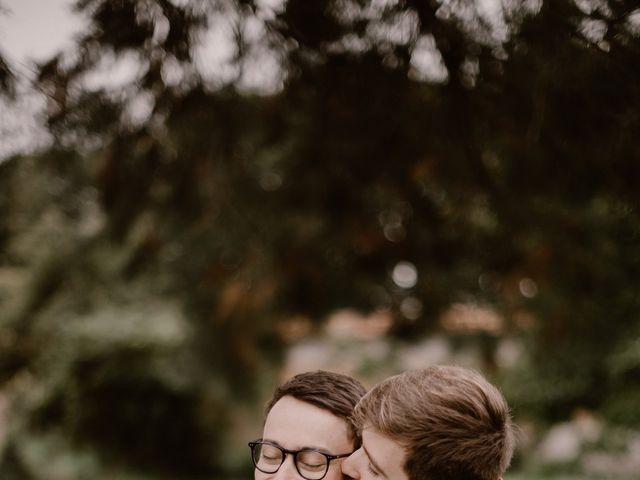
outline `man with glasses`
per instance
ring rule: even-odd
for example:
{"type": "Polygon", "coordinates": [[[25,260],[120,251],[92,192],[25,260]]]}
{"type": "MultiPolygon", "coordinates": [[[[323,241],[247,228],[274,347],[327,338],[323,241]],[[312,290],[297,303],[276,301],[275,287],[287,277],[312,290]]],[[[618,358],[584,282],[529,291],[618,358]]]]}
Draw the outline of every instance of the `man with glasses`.
{"type": "Polygon", "coordinates": [[[507,404],[501,393],[477,372],[459,367],[438,366],[404,373],[390,378],[375,387],[361,399],[354,411],[354,420],[362,434],[362,446],[341,464],[344,474],[356,480],[500,480],[509,464],[514,448],[514,433],[507,404]]]}
{"type": "Polygon", "coordinates": [[[315,371],[298,374],[276,389],[267,406],[262,438],[249,443],[255,468],[254,480],[283,480],[287,479],[322,480],[342,480],[340,463],[360,445],[360,436],[351,421],[352,410],[366,391],[358,381],[348,376],[326,371],[315,371]]]}

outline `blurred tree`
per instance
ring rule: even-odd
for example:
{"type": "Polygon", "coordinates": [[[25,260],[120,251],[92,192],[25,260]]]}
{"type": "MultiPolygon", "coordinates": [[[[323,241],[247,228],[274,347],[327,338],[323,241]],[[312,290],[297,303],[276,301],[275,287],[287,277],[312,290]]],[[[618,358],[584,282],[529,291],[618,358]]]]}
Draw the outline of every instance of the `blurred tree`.
{"type": "MultiPolygon", "coordinates": [[[[14,96],[15,80],[14,74],[9,63],[5,57],[5,55],[0,44],[0,96],[14,96]]],[[[0,2],[0,16],[5,14],[5,8],[2,2],[0,2]]]]}
{"type": "Polygon", "coordinates": [[[61,460],[54,465],[65,478],[108,478],[115,471],[145,472],[162,477],[222,475],[239,466],[224,447],[226,433],[239,426],[229,406],[271,384],[268,365],[278,360],[284,341],[277,327],[297,314],[319,321],[336,308],[389,309],[395,317],[394,335],[407,340],[442,327],[438,318],[454,302],[489,303],[504,313],[510,334],[533,334],[533,361],[508,388],[517,407],[560,419],[579,406],[604,409],[620,420],[622,392],[639,391],[636,347],[639,299],[635,291],[640,276],[638,170],[640,13],[632,1],[505,2],[492,14],[473,1],[420,1],[292,0],[272,8],[255,1],[81,0],[75,6],[92,19],[75,52],[61,54],[40,66],[37,86],[48,94],[48,123],[56,144],[38,156],[6,160],[0,167],[3,259],[2,376],[21,395],[3,461],[16,478],[46,478],[44,459],[74,454],[76,472],[61,460]],[[207,31],[233,38],[228,64],[216,67],[214,82],[201,73],[194,51],[207,31]],[[134,59],[133,78],[115,88],[91,83],[126,59],[134,59]],[[249,81],[257,69],[264,90],[249,81]]]}
{"type": "Polygon", "coordinates": [[[12,93],[13,89],[13,83],[14,81],[13,74],[8,64],[4,58],[0,55],[0,90],[4,95],[12,93]]]}

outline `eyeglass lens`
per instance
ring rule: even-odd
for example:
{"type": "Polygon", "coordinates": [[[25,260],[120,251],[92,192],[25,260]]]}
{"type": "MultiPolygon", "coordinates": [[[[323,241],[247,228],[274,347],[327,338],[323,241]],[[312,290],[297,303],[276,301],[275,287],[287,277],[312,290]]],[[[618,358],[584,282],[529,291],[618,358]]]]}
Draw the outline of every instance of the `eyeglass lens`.
{"type": "MultiPolygon", "coordinates": [[[[320,453],[310,450],[302,450],[295,455],[295,460],[296,466],[300,474],[308,480],[319,480],[324,477],[327,467],[328,459],[320,453]]],[[[253,450],[253,458],[255,466],[264,473],[275,473],[280,467],[283,462],[284,453],[278,448],[272,445],[266,444],[256,444],[253,450]]]]}

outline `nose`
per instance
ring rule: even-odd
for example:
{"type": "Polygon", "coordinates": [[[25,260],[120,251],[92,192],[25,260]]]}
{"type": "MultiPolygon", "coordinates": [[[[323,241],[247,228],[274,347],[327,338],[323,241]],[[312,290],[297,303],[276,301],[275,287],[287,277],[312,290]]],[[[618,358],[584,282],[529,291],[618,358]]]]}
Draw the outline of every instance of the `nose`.
{"type": "Polygon", "coordinates": [[[273,480],[304,480],[299,474],[295,466],[294,461],[293,455],[288,454],[285,459],[285,460],[276,473],[272,475],[273,480]]]}
{"type": "Polygon", "coordinates": [[[362,454],[362,448],[359,448],[348,457],[344,459],[341,465],[341,469],[343,474],[353,479],[359,479],[360,477],[358,466],[358,461],[362,454]]]}

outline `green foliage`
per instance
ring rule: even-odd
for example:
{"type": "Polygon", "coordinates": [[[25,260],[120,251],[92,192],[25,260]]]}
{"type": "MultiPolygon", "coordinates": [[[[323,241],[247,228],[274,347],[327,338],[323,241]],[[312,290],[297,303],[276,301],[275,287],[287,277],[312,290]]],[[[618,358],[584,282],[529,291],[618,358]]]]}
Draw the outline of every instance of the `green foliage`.
{"type": "MultiPolygon", "coordinates": [[[[639,176],[638,52],[640,40],[633,26],[635,2],[617,1],[589,9],[568,0],[545,2],[532,11],[528,2],[507,2],[496,25],[471,2],[351,2],[292,0],[267,14],[260,3],[80,0],[75,4],[91,21],[73,56],[61,54],[39,66],[38,88],[48,94],[48,124],[56,143],[40,155],[7,159],[0,166],[0,301],[0,375],[15,401],[2,469],[17,478],[48,478],[43,467],[55,464],[60,478],[100,478],[153,475],[170,478],[245,474],[246,460],[233,455],[251,429],[261,421],[254,403],[272,383],[287,340],[280,327],[296,315],[318,323],[337,308],[388,309],[394,318],[393,336],[409,340],[441,329],[440,315],[456,302],[487,304],[506,318],[505,332],[526,339],[530,355],[504,379],[505,389],[519,410],[553,420],[566,418],[577,407],[600,409],[618,422],[638,422],[631,404],[637,397],[640,226],[636,180],[639,176]],[[237,46],[228,66],[239,73],[232,81],[211,83],[199,73],[192,53],[198,37],[227,18],[237,46]],[[267,95],[250,94],[242,85],[242,74],[253,62],[251,31],[256,24],[265,24],[258,42],[279,61],[282,86],[267,95]],[[106,59],[128,56],[138,60],[138,75],[116,91],[82,83],[106,59]],[[393,268],[401,261],[411,262],[418,274],[417,285],[405,289],[392,280],[393,268]],[[149,116],[132,121],[132,105],[145,99],[149,116]],[[418,317],[407,314],[402,305],[408,298],[422,307],[418,317]],[[416,62],[419,53],[429,56],[438,76],[416,62]],[[181,72],[181,82],[169,81],[171,69],[181,72]],[[237,415],[245,407],[257,416],[237,415]]],[[[495,367],[494,340],[482,338],[488,368],[495,367]]],[[[0,89],[6,77],[0,57],[0,89]]]]}

